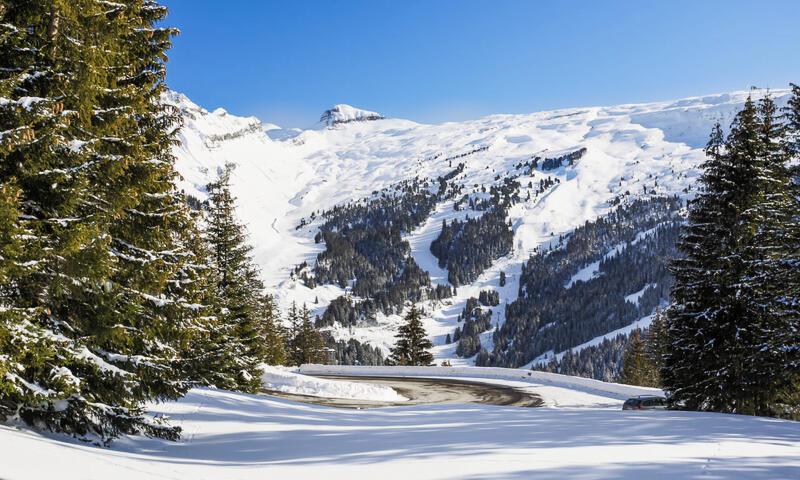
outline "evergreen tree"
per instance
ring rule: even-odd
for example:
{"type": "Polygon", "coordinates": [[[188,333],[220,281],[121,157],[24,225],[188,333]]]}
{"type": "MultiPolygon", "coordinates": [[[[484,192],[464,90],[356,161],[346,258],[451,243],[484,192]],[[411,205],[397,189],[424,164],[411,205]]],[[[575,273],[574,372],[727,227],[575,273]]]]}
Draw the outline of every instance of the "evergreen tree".
{"type": "Polygon", "coordinates": [[[287,359],[287,355],[285,349],[285,333],[282,325],[281,325],[277,307],[272,296],[266,295],[262,298],[261,304],[260,315],[262,319],[262,331],[261,335],[264,343],[264,350],[263,361],[270,365],[282,365],[286,363],[287,359]]]}
{"type": "Polygon", "coordinates": [[[186,242],[192,235],[193,222],[173,183],[175,174],[171,152],[177,115],[159,101],[164,88],[164,56],[175,30],[155,26],[166,16],[166,9],[151,1],[111,4],[94,0],[68,2],[4,2],[2,12],[0,59],[4,67],[0,76],[0,127],[5,133],[0,144],[0,185],[19,187],[15,228],[26,233],[25,268],[13,271],[4,296],[6,316],[18,325],[2,336],[2,355],[27,357],[2,381],[4,415],[65,432],[107,440],[125,431],[176,439],[179,431],[143,415],[143,402],[178,398],[187,390],[181,353],[196,331],[197,310],[192,256],[186,242]]]}
{"type": "Polygon", "coordinates": [[[679,246],[686,256],[673,264],[676,281],[672,294],[674,304],[668,313],[668,346],[662,373],[666,389],[672,393],[672,401],[687,408],[741,413],[794,416],[797,411],[790,398],[797,392],[797,377],[792,375],[791,356],[797,344],[797,289],[791,286],[797,277],[797,202],[787,169],[783,127],[775,119],[775,105],[767,96],[757,105],[749,98],[735,119],[727,140],[723,145],[719,126],[715,128],[707,150],[708,157],[701,180],[702,190],[690,207],[689,224],[679,246]]]}
{"type": "Polygon", "coordinates": [[[677,281],[672,292],[673,303],[669,320],[670,348],[662,374],[666,389],[671,392],[673,401],[688,408],[723,411],[736,411],[744,392],[743,375],[744,346],[740,334],[746,332],[750,336],[746,306],[737,286],[743,274],[741,243],[743,231],[749,223],[742,216],[757,189],[752,180],[754,176],[753,159],[760,154],[756,109],[752,100],[748,99],[743,110],[736,117],[726,144],[722,143],[719,125],[715,127],[706,150],[708,156],[701,179],[702,191],[691,205],[688,225],[679,247],[686,257],[675,262],[673,270],[677,281]]]}
{"type": "Polygon", "coordinates": [[[432,343],[428,338],[425,330],[422,324],[420,313],[413,304],[404,319],[406,323],[400,327],[396,336],[397,340],[389,358],[390,364],[405,366],[427,366],[432,364],[433,360],[433,355],[427,350],[433,347],[432,343]]]}
{"type": "Polygon", "coordinates": [[[623,355],[622,368],[620,379],[621,383],[632,385],[645,386],[658,386],[656,375],[655,366],[648,355],[644,341],[640,330],[636,329],[630,333],[628,343],[623,355]]]}
{"type": "MultiPolygon", "coordinates": [[[[783,147],[790,160],[796,160],[800,159],[800,86],[791,83],[791,95],[786,107],[783,109],[783,116],[786,126],[785,136],[784,138],[783,147]]],[[[794,162],[794,176],[800,175],[800,164],[794,162]]]]}
{"type": "Polygon", "coordinates": [[[726,188],[723,176],[729,162],[723,152],[724,140],[721,126],[716,123],[705,150],[707,158],[703,166],[704,173],[700,180],[701,192],[690,206],[688,224],[678,246],[685,253],[685,257],[675,260],[672,267],[676,280],[672,293],[673,304],[669,310],[667,324],[669,339],[669,345],[662,374],[665,389],[669,391],[676,402],[691,408],[700,408],[709,389],[703,381],[704,376],[700,367],[712,356],[705,348],[712,337],[711,326],[716,322],[708,315],[713,315],[719,302],[714,300],[721,290],[717,285],[723,270],[718,263],[722,253],[722,246],[719,241],[725,234],[724,219],[715,213],[721,209],[721,202],[718,193],[726,188]]]}
{"type": "Polygon", "coordinates": [[[213,335],[220,348],[226,348],[227,352],[222,352],[224,359],[218,367],[218,373],[228,372],[229,382],[218,387],[254,392],[260,388],[260,364],[266,355],[262,321],[262,286],[251,258],[252,247],[248,246],[245,230],[235,217],[235,200],[230,191],[231,167],[227,167],[221,174],[219,180],[208,186],[210,205],[206,235],[216,279],[217,328],[213,335]]]}
{"type": "Polygon", "coordinates": [[[318,331],[315,329],[310,317],[310,313],[304,304],[297,317],[298,321],[297,332],[294,338],[295,353],[294,364],[299,365],[310,363],[324,364],[327,363],[327,352],[324,340],[318,331]]]}
{"type": "Polygon", "coordinates": [[[800,403],[800,294],[800,231],[800,205],[796,204],[800,201],[800,86],[791,83],[791,95],[788,103],[783,112],[786,127],[782,144],[788,164],[788,172],[793,181],[790,186],[792,193],[791,197],[795,200],[794,214],[789,221],[789,226],[783,238],[787,246],[784,253],[784,261],[777,267],[781,273],[775,283],[784,286],[783,294],[778,294],[779,304],[777,308],[782,319],[772,333],[773,339],[771,351],[784,352],[785,384],[789,391],[778,392],[778,402],[787,407],[786,417],[800,418],[798,410],[800,403]]]}
{"type": "Polygon", "coordinates": [[[285,348],[287,359],[290,365],[300,365],[299,360],[299,347],[297,341],[302,325],[302,321],[296,304],[293,300],[292,304],[287,313],[287,320],[289,324],[288,330],[284,340],[285,340],[285,348]]]}
{"type": "Polygon", "coordinates": [[[660,308],[657,308],[650,325],[647,329],[644,335],[645,350],[648,360],[652,367],[652,386],[661,386],[661,378],[660,373],[664,363],[663,358],[666,353],[668,340],[665,320],[660,308]]]}
{"type": "Polygon", "coordinates": [[[752,366],[752,381],[756,389],[751,410],[755,413],[800,418],[800,299],[800,197],[800,190],[792,177],[791,162],[794,154],[792,129],[796,127],[792,114],[800,102],[800,90],[793,86],[793,95],[786,110],[785,122],[780,121],[775,103],[769,95],[760,101],[758,107],[760,127],[759,131],[764,153],[758,164],[761,189],[751,209],[755,225],[746,252],[747,265],[744,284],[749,287],[756,325],[752,348],[748,357],[748,364],[752,366]]]}

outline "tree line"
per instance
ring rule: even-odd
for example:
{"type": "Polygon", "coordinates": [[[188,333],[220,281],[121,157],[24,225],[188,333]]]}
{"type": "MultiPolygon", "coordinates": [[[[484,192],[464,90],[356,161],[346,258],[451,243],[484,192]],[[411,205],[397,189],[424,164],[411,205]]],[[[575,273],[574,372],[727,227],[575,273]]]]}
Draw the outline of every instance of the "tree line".
{"type": "MultiPolygon", "coordinates": [[[[448,269],[448,281],[455,287],[473,282],[486,269],[490,267],[493,261],[509,253],[513,246],[513,231],[506,221],[508,209],[519,200],[519,183],[514,179],[508,178],[499,184],[490,186],[489,198],[482,200],[485,204],[478,202],[484,213],[476,218],[468,218],[464,221],[454,220],[449,223],[443,220],[440,234],[431,244],[430,251],[438,260],[439,267],[448,269]]],[[[474,208],[479,209],[474,203],[474,208]]]]}
{"type": "Polygon", "coordinates": [[[493,333],[494,349],[479,357],[480,365],[515,367],[522,365],[549,351],[561,352],[611,331],[628,325],[637,319],[647,315],[668,298],[672,280],[668,267],[668,259],[676,255],[675,246],[683,220],[679,213],[683,203],[675,197],[657,197],[652,199],[638,200],[619,207],[607,215],[577,228],[550,249],[536,252],[523,266],[518,299],[506,306],[506,321],[493,333]],[[586,278],[577,279],[578,271],[594,268],[586,278]],[[625,298],[634,293],[640,293],[634,302],[625,298]]]}

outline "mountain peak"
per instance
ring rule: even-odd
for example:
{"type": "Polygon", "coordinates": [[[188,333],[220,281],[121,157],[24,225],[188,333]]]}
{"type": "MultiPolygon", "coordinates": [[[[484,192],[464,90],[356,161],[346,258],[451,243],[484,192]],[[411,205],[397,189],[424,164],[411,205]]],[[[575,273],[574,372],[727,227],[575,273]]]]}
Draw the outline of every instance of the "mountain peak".
{"type": "Polygon", "coordinates": [[[359,121],[370,121],[384,119],[385,117],[376,112],[361,109],[345,104],[337,104],[330,109],[325,111],[320,118],[320,122],[324,123],[326,126],[331,127],[335,125],[359,121]]]}

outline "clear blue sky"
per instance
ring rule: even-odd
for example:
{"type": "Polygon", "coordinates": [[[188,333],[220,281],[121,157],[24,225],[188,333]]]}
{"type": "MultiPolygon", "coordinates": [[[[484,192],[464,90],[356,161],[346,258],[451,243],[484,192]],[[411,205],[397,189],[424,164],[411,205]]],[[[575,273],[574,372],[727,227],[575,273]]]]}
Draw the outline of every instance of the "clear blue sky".
{"type": "Polygon", "coordinates": [[[469,119],[492,113],[518,113],[565,107],[661,100],[762,86],[778,89],[800,81],[800,0],[749,1],[727,0],[614,1],[610,0],[343,0],[339,1],[265,0],[162,0],[171,10],[168,23],[181,29],[170,54],[168,84],[208,109],[222,106],[234,114],[253,115],[284,126],[309,127],[317,121],[321,112],[336,103],[346,103],[392,116],[424,122],[469,119]]]}

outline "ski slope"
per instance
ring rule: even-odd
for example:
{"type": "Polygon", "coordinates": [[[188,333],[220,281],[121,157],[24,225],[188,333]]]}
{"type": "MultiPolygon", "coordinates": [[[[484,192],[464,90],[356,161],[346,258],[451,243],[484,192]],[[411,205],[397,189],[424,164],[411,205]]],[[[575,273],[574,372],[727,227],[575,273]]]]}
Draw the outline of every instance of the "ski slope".
{"type": "MultiPolygon", "coordinates": [[[[307,303],[313,314],[321,314],[329,302],[346,291],[335,286],[321,285],[311,290],[292,276],[292,269],[305,260],[311,265],[324,246],[313,242],[320,220],[308,222],[312,214],[351,200],[365,198],[400,181],[415,177],[435,179],[463,161],[466,170],[455,179],[472,192],[475,185],[491,185],[533,156],[553,157],[585,147],[588,153],[573,165],[520,177],[520,196],[526,199],[528,182],[535,184],[548,176],[560,181],[543,194],[512,206],[508,216],[514,232],[513,251],[493,264],[473,284],[459,287],[457,295],[443,302],[424,302],[425,326],[434,342],[436,361],[447,359],[456,364],[471,364],[474,360],[455,357],[455,344],[445,344],[445,338],[457,325],[457,317],[467,299],[489,286],[500,291],[500,304],[493,309],[492,325],[504,323],[504,305],[517,297],[520,266],[534,250],[549,246],[576,227],[609,212],[613,199],[623,196],[628,199],[656,194],[690,196],[704,155],[701,149],[715,121],[727,126],[750,92],[736,92],[655,103],[568,109],[517,115],[494,115],[470,121],[427,125],[341,104],[326,112],[328,120],[309,130],[285,129],[250,118],[237,117],[219,109],[209,112],[173,91],[164,100],[180,108],[185,122],[175,151],[181,188],[203,200],[207,185],[226,164],[234,164],[232,191],[237,197],[237,214],[247,226],[262,277],[283,308],[294,302],[307,303]],[[507,285],[499,288],[500,271],[509,276],[507,285]]],[[[466,214],[443,202],[423,225],[406,235],[416,262],[429,272],[434,283],[446,283],[447,271],[439,268],[428,247],[440,232],[442,220],[451,221],[466,214]]],[[[381,347],[386,352],[393,342],[400,316],[378,315],[377,325],[330,328],[337,339],[355,338],[381,347]]],[[[572,280],[590,279],[596,267],[590,264],[572,280]]],[[[481,345],[491,350],[491,330],[481,335],[481,345]]],[[[786,103],[787,91],[774,90],[778,106],[786,103]]]]}
{"type": "MultiPolygon", "coordinates": [[[[442,404],[360,410],[315,406],[263,395],[251,395],[211,389],[194,389],[182,400],[153,406],[152,412],[164,415],[183,428],[183,439],[177,443],[141,437],[124,437],[105,449],[62,436],[0,426],[0,478],[7,480],[58,478],[63,480],[238,479],[288,478],[299,479],[325,478],[331,480],[361,478],[401,479],[642,479],[706,478],[721,479],[794,479],[800,474],[800,430],[798,423],[766,418],[706,413],[663,411],[621,411],[619,398],[555,386],[526,383],[552,406],[539,408],[505,407],[481,404],[442,404]]],[[[517,381],[487,378],[485,374],[481,381],[517,386],[517,381]]]]}

